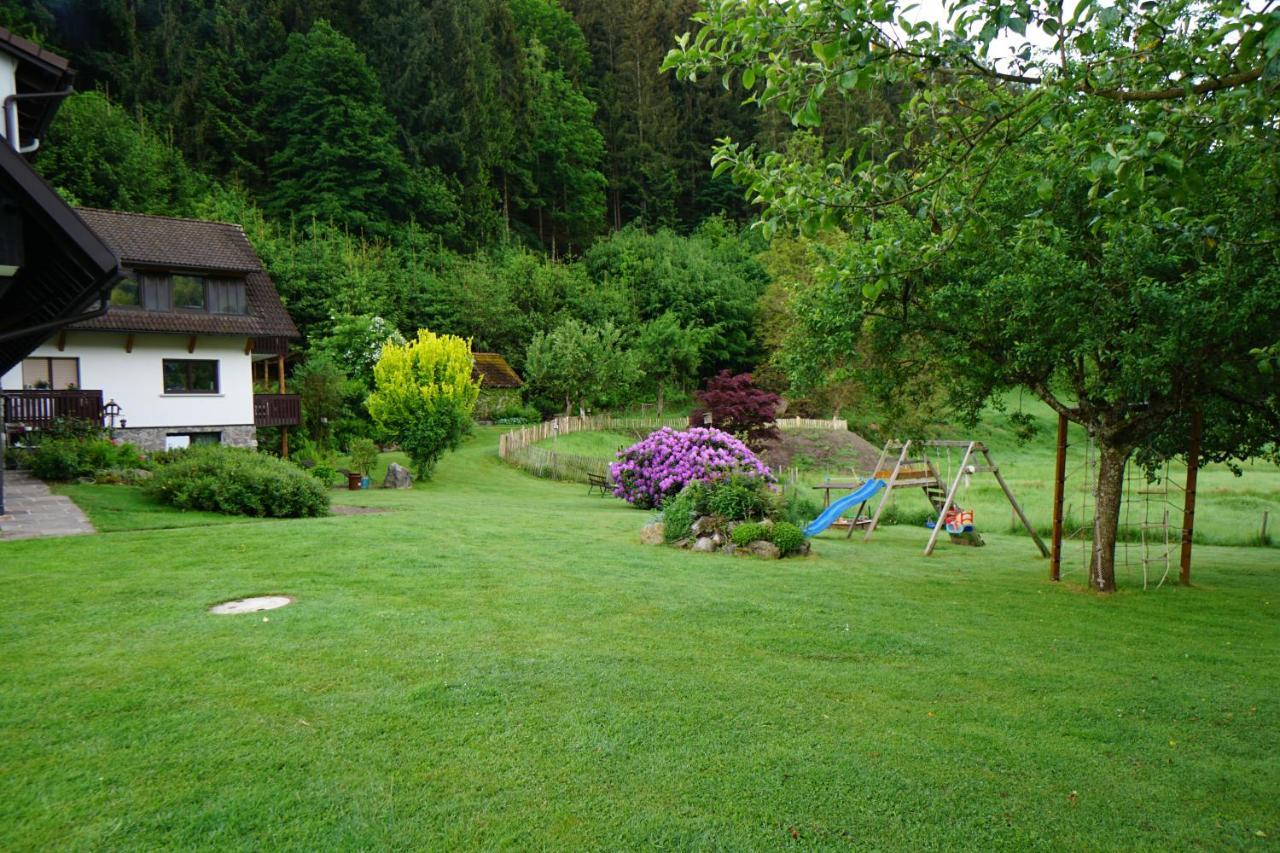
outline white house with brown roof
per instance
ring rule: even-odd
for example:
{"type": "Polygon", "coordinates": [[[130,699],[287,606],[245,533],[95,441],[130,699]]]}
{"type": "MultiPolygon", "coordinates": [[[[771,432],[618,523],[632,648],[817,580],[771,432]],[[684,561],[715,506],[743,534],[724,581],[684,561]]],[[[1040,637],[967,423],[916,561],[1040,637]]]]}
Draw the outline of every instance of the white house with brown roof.
{"type": "Polygon", "coordinates": [[[105,409],[114,420],[116,435],[146,449],[157,450],[204,442],[254,447],[258,427],[298,424],[300,407],[294,394],[254,394],[255,375],[283,379],[283,360],[288,341],[299,335],[253,248],[238,225],[90,209],[76,209],[79,218],[118,256],[125,275],[112,289],[106,312],[56,332],[0,378],[7,428],[38,428],[54,417],[96,417],[105,409]]]}

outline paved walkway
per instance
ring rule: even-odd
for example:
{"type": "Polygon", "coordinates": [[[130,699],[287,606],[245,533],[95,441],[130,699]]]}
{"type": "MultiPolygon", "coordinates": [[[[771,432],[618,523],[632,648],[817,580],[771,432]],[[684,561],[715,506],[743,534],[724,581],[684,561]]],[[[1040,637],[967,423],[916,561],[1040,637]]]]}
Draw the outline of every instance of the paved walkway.
{"type": "Polygon", "coordinates": [[[23,471],[6,471],[4,486],[6,515],[0,515],[0,540],[66,536],[96,533],[95,529],[80,509],[67,497],[52,494],[44,483],[23,471]]]}

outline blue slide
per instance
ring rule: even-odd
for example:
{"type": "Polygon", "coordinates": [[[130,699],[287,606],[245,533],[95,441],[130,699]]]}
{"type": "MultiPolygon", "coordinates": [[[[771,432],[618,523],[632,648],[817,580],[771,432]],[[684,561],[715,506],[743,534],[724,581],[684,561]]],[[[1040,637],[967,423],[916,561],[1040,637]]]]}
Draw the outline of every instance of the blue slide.
{"type": "Polygon", "coordinates": [[[886,483],[880,479],[871,479],[849,495],[842,497],[835,501],[804,529],[805,536],[810,537],[817,535],[825,530],[848,509],[856,504],[860,504],[875,496],[885,487],[886,483]]]}

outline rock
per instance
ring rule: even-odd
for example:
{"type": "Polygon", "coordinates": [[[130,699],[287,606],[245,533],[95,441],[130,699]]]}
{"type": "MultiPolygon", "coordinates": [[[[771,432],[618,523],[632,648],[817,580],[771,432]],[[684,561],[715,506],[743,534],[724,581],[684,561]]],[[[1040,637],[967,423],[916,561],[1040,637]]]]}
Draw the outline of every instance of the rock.
{"type": "Polygon", "coordinates": [[[737,548],[731,541],[726,541],[721,548],[721,551],[726,554],[732,555],[736,552],[737,548]]]}
{"type": "Polygon", "coordinates": [[[383,483],[383,488],[407,489],[412,487],[413,482],[411,472],[406,468],[396,463],[391,463],[388,468],[386,476],[383,483]]]}
{"type": "Polygon", "coordinates": [[[689,537],[684,537],[671,543],[673,547],[684,549],[690,548],[691,540],[689,537]]]}
{"type": "Polygon", "coordinates": [[[642,544],[651,545],[661,545],[665,540],[665,524],[661,521],[656,521],[645,525],[642,529],[640,537],[642,544]]]}
{"type": "Polygon", "coordinates": [[[710,553],[718,550],[718,547],[711,537],[701,537],[696,540],[691,549],[696,552],[710,553]]]}
{"type": "Polygon", "coordinates": [[[722,546],[726,540],[719,532],[715,532],[711,538],[714,544],[718,547],[722,546]]]}
{"type": "Polygon", "coordinates": [[[716,519],[711,516],[704,516],[699,518],[691,525],[691,532],[696,536],[708,535],[714,532],[716,525],[716,519]]]}
{"type": "Polygon", "coordinates": [[[767,559],[779,559],[781,555],[778,547],[771,542],[764,540],[759,540],[754,542],[739,551],[743,553],[750,553],[756,556],[767,559]]]}

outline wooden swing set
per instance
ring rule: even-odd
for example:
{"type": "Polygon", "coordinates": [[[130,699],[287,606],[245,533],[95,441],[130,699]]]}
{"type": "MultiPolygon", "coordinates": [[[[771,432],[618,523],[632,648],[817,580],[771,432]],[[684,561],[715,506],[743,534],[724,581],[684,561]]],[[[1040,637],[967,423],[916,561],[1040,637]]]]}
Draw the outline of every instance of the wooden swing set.
{"type": "MultiPolygon", "coordinates": [[[[972,513],[958,506],[955,500],[962,484],[973,474],[989,473],[994,476],[1018,517],[1044,557],[1048,557],[1050,552],[1029,521],[994,461],[988,448],[982,442],[950,440],[915,441],[888,441],[881,452],[872,477],[886,481],[884,492],[864,536],[864,540],[869,542],[896,487],[920,487],[937,514],[924,554],[928,557],[933,551],[940,533],[946,527],[953,543],[974,546],[985,544],[972,525],[972,513]],[[930,457],[930,451],[944,451],[948,462],[948,476],[945,480],[930,457]],[[952,478],[949,464],[952,452],[963,448],[963,454],[952,478]],[[885,467],[895,450],[899,452],[891,469],[885,467]],[[985,459],[985,465],[977,464],[979,454],[985,459]]],[[[846,537],[851,537],[854,528],[852,524],[846,537]]]]}

